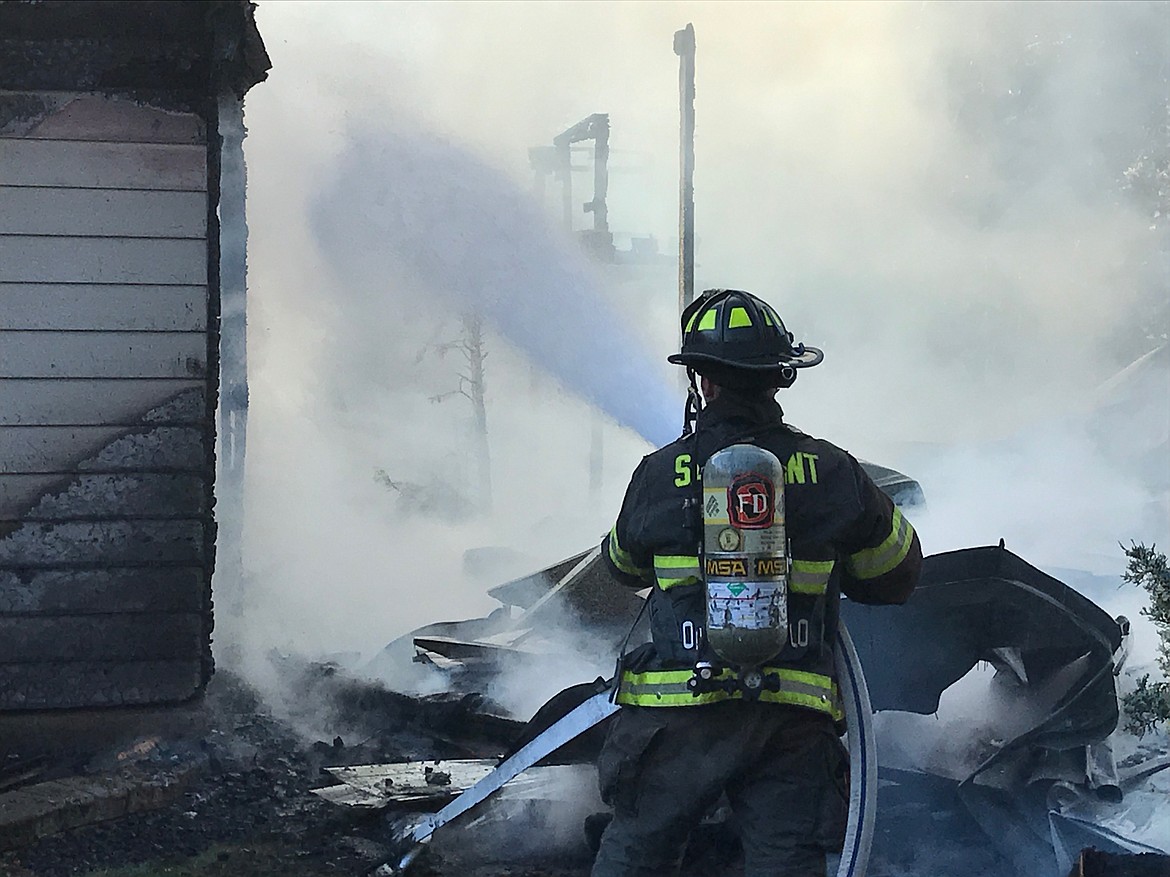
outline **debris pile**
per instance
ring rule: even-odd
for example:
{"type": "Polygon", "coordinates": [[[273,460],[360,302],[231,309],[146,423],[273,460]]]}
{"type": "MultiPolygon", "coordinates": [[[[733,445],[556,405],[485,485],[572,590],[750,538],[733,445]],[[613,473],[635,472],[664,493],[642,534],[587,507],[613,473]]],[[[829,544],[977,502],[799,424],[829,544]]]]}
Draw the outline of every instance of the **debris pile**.
{"type": "MultiPolygon", "coordinates": [[[[1000,546],[951,552],[927,558],[921,587],[906,607],[868,607],[845,602],[841,611],[860,653],[881,727],[880,777],[883,785],[871,873],[913,877],[937,872],[945,864],[967,875],[1066,874],[1086,847],[1118,855],[1165,852],[1168,838],[1155,816],[1135,824],[1143,795],[1160,794],[1151,784],[1170,762],[1157,748],[1133,753],[1118,766],[1118,705],[1115,681],[1128,653],[1129,621],[1113,618],[1085,597],[1000,546]],[[960,723],[941,724],[936,716],[944,693],[983,667],[991,668],[980,698],[960,723]]],[[[535,576],[492,589],[506,609],[484,619],[428,626],[391,645],[373,665],[386,670],[388,661],[402,658],[406,641],[413,643],[416,660],[445,675],[454,690],[490,691],[525,662],[539,667],[566,650],[557,640],[568,630],[594,629],[605,654],[614,654],[636,618],[639,602],[609,601],[597,552],[587,552],[535,576]]],[[[338,784],[318,792],[331,800],[361,806],[412,807],[409,787],[364,782],[369,775],[395,778],[418,764],[368,766],[363,775],[333,772],[338,784]]],[[[601,734],[592,733],[556,760],[586,766],[595,757],[601,734]]],[[[483,761],[460,785],[469,785],[492,766],[483,761]]],[[[559,713],[533,721],[539,731],[577,702],[571,701],[559,713]]],[[[551,784],[542,793],[555,799],[551,784]]]]}
{"type": "MultiPolygon", "coordinates": [[[[360,874],[393,856],[395,829],[409,815],[438,810],[583,699],[595,683],[567,688],[539,710],[512,707],[492,697],[512,674],[526,679],[588,629],[598,665],[646,634],[635,622],[643,600],[611,583],[595,549],[491,591],[503,606],[483,619],[435,623],[394,641],[364,668],[347,668],[277,656],[271,658],[282,694],[278,715],[243,681],[221,670],[203,699],[163,733],[147,717],[115,743],[64,757],[18,741],[0,757],[0,873],[13,877],[130,876],[143,864],[188,876],[360,874]],[[48,790],[69,804],[21,822],[18,806],[48,790]],[[375,677],[403,678],[413,671],[436,695],[392,690],[375,677]]],[[[845,603],[842,610],[866,669],[881,731],[881,796],[870,876],[962,875],[1144,875],[1151,862],[1165,869],[1158,825],[1170,760],[1161,737],[1143,747],[1118,748],[1115,676],[1125,658],[1129,626],[1000,546],[928,557],[922,584],[911,602],[897,611],[845,603]],[[941,722],[935,714],[946,693],[982,667],[988,667],[984,696],[965,719],[941,722]]],[[[503,791],[438,833],[426,856],[413,866],[420,875],[584,877],[606,816],[592,766],[604,728],[600,725],[504,787],[503,791]]],[[[737,874],[735,827],[717,810],[693,837],[685,874],[737,874]]],[[[578,679],[590,677],[593,666],[577,666],[578,679]]]]}
{"type": "MultiPolygon", "coordinates": [[[[201,703],[175,709],[183,714],[165,722],[172,730],[162,735],[128,729],[126,739],[94,749],[46,750],[47,741],[6,735],[0,757],[0,873],[6,877],[141,876],[143,866],[184,877],[361,875],[389,854],[387,822],[378,809],[336,806],[312,792],[338,775],[351,779],[363,772],[357,765],[396,761],[419,763],[418,800],[424,806],[438,806],[461,789],[457,765],[489,763],[514,740],[524,723],[492,715],[481,696],[457,694],[410,697],[340,672],[337,667],[274,656],[283,693],[298,693],[278,717],[246,682],[220,669],[201,703]],[[310,724],[327,729],[322,739],[313,739],[302,730],[310,724]],[[37,813],[29,813],[27,801],[53,799],[37,813]]],[[[521,877],[585,877],[590,869],[580,824],[574,839],[583,855],[552,862],[538,831],[523,845],[471,851],[455,843],[420,863],[420,875],[502,874],[501,860],[509,859],[508,873],[521,877]]],[[[142,729],[159,725],[158,713],[143,714],[142,729]]],[[[537,799],[515,805],[532,809],[537,799]]]]}

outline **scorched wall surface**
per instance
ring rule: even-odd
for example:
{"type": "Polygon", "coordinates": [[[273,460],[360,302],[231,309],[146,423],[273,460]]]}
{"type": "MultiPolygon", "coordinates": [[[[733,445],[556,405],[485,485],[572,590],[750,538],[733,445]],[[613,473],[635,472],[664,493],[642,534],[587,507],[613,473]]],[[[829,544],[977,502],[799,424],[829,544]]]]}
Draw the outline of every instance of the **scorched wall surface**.
{"type": "Polygon", "coordinates": [[[0,710],[175,702],[198,692],[211,672],[211,571],[214,541],[212,511],[215,378],[215,246],[209,246],[209,134],[204,116],[155,108],[126,98],[56,92],[0,93],[7,111],[0,117],[0,710]]]}

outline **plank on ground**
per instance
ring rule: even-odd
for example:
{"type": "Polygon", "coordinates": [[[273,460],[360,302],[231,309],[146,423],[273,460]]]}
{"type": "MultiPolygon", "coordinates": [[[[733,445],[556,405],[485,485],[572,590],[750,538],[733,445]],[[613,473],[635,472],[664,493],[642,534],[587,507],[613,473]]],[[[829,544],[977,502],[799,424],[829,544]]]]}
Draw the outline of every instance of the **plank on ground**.
{"type": "MultiPolygon", "coordinates": [[[[328,800],[359,806],[377,806],[372,802],[377,801],[383,806],[390,804],[431,805],[439,804],[457,795],[488,775],[498,764],[493,759],[466,759],[464,760],[426,761],[325,768],[326,772],[358,794],[346,793],[334,786],[313,791],[328,800]],[[449,784],[426,783],[427,768],[450,775],[449,784]]],[[[574,782],[587,781],[595,782],[595,769],[591,763],[532,767],[510,781],[501,791],[501,795],[513,800],[546,798],[559,793],[574,782]]]]}

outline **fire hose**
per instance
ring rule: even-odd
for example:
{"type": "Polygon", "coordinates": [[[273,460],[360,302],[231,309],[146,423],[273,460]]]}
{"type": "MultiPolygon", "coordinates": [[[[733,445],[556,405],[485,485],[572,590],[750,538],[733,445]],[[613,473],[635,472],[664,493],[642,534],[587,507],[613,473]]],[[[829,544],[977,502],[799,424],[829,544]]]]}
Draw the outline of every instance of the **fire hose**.
{"type": "MultiPolygon", "coordinates": [[[[841,622],[835,647],[836,668],[846,725],[850,761],[849,810],[845,840],[836,877],[865,877],[873,837],[877,784],[877,759],[870,698],[858,656],[845,626],[841,622]]],[[[374,877],[403,874],[420,853],[435,831],[485,800],[526,769],[620,709],[612,700],[612,690],[607,690],[590,697],[504,761],[488,775],[467,789],[438,812],[424,816],[399,828],[394,839],[404,852],[373,870],[374,877]]]]}
{"type": "Polygon", "coordinates": [[[871,850],[876,812],[877,772],[877,756],[872,707],[861,664],[845,624],[840,622],[835,649],[835,659],[846,724],[850,766],[848,825],[836,877],[864,877],[871,850]]]}

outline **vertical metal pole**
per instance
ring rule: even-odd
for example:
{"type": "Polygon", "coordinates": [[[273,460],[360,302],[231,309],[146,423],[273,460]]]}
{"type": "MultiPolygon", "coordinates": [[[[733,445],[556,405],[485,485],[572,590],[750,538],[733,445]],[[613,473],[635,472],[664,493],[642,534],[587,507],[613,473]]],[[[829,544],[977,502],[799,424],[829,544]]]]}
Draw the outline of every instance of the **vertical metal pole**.
{"type": "Polygon", "coordinates": [[[694,140],[695,120],[694,109],[695,87],[695,55],[696,45],[693,24],[688,24],[685,29],[676,32],[674,36],[674,52],[680,57],[679,78],[680,108],[680,194],[679,217],[679,304],[680,314],[694,299],[694,140]]]}

